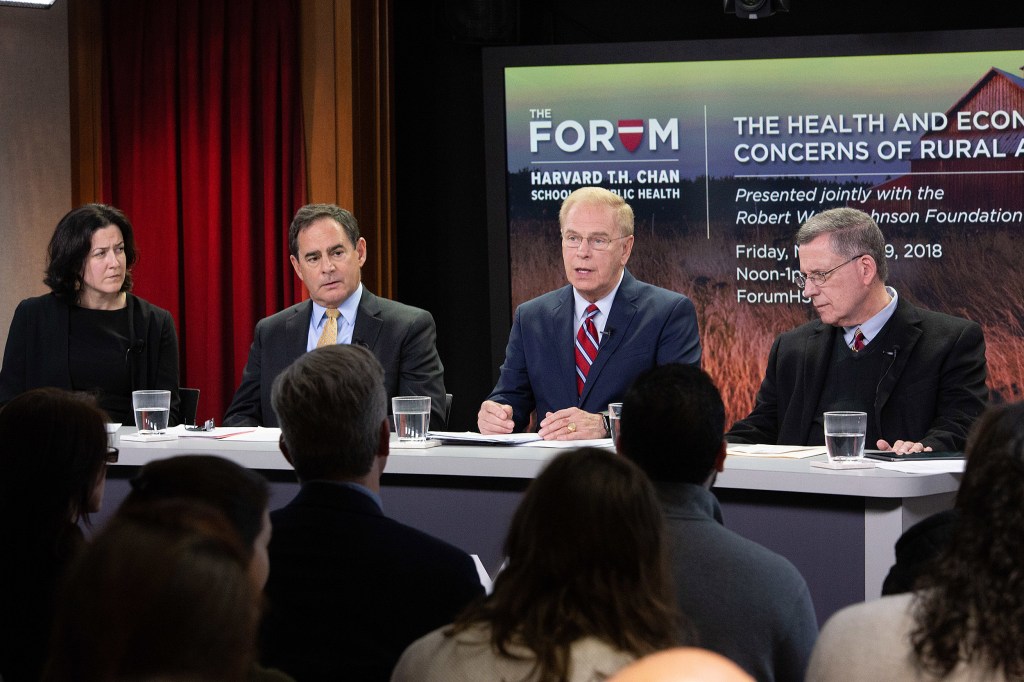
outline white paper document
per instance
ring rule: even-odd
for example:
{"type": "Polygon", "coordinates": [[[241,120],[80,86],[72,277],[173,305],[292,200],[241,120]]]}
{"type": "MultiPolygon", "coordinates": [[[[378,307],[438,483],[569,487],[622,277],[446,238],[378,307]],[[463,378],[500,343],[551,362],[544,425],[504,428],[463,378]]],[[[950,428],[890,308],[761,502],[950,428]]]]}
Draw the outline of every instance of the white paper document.
{"type": "Polygon", "coordinates": [[[225,437],[224,440],[231,441],[260,442],[271,442],[275,443],[279,442],[281,434],[281,428],[272,427],[257,427],[253,430],[250,426],[248,430],[244,430],[236,434],[225,437]]]}
{"type": "Polygon", "coordinates": [[[804,446],[757,444],[743,444],[727,443],[727,454],[731,456],[740,456],[770,458],[785,458],[800,459],[827,454],[826,448],[822,446],[804,446]]]}
{"type": "Polygon", "coordinates": [[[216,427],[211,430],[192,430],[188,429],[183,425],[178,425],[168,429],[168,432],[176,435],[181,438],[191,438],[222,439],[239,435],[255,431],[258,427],[216,427]]]}
{"type": "Polygon", "coordinates": [[[927,460],[896,462],[876,461],[877,468],[908,473],[926,474],[943,473],[963,473],[966,462],[963,458],[954,460],[927,460]]]}
{"type": "Polygon", "coordinates": [[[539,447],[557,449],[561,449],[585,447],[615,447],[610,438],[602,438],[600,439],[568,440],[541,440],[528,443],[526,444],[532,447],[539,447]]]}
{"type": "Polygon", "coordinates": [[[438,439],[444,442],[455,443],[501,445],[532,444],[542,438],[536,433],[519,433],[486,435],[476,432],[428,431],[428,438],[438,439]]]}

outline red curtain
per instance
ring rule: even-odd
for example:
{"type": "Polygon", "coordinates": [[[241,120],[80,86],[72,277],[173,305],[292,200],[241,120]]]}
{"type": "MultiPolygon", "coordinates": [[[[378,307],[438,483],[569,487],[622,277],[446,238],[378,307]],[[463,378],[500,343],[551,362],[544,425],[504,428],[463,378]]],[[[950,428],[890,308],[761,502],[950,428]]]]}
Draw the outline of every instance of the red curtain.
{"type": "Polygon", "coordinates": [[[287,225],[306,197],[301,107],[298,0],[103,0],[103,138],[104,200],[122,209],[133,223],[140,256],[134,271],[136,294],[173,313],[179,333],[181,385],[200,388],[199,420],[214,416],[220,421],[242,373],[256,320],[302,299],[301,285],[288,263],[287,225]]]}

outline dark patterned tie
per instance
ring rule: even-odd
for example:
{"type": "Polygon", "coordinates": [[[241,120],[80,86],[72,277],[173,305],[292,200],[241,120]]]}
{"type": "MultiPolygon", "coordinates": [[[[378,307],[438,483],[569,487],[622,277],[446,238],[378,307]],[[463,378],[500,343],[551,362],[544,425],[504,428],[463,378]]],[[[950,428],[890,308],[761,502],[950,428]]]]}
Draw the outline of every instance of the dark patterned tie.
{"type": "Polygon", "coordinates": [[[866,343],[865,337],[859,327],[855,333],[852,347],[855,352],[859,352],[865,347],[866,343]]]}
{"type": "Polygon", "coordinates": [[[595,304],[591,304],[585,311],[584,320],[577,333],[575,345],[575,353],[577,376],[577,385],[578,395],[581,395],[591,366],[598,352],[598,334],[593,319],[599,310],[595,304]]]}

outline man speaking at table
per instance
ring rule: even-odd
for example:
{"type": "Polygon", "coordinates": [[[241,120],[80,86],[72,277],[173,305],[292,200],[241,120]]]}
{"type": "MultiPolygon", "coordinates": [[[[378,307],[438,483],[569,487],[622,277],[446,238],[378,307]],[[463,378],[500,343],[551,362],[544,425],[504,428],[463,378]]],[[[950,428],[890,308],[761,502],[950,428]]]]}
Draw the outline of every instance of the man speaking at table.
{"type": "Polygon", "coordinates": [[[797,232],[800,271],[795,278],[821,318],[777,336],[770,352],[766,373],[750,415],[734,424],[726,437],[730,442],[805,445],[824,444],[823,413],[835,409],[867,412],[867,443],[881,449],[903,453],[927,450],[963,450],[969,428],[987,402],[985,346],[982,331],[977,323],[916,307],[885,285],[887,274],[884,238],[870,215],[851,208],[836,208],[812,216],[797,232]]]}
{"type": "Polygon", "coordinates": [[[395,396],[429,396],[431,400],[430,428],[442,430],[445,426],[443,368],[436,349],[436,331],[433,319],[427,311],[376,296],[361,285],[361,268],[366,259],[366,240],[360,236],[357,220],[350,212],[332,204],[310,204],[298,210],[289,228],[290,263],[309,291],[310,299],[290,307],[258,322],[241,382],[225,415],[225,426],[279,426],[270,402],[271,385],[276,376],[301,355],[319,346],[350,343],[367,347],[384,367],[385,387],[389,399],[395,396]]]}
{"type": "Polygon", "coordinates": [[[694,305],[686,296],[638,281],[625,268],[634,244],[634,218],[632,208],[619,196],[601,187],[582,187],[565,198],[559,213],[563,263],[569,285],[521,304],[516,311],[498,383],[478,412],[478,430],[483,434],[503,434],[527,429],[535,410],[542,438],[562,440],[602,438],[608,435],[603,414],[610,402],[619,402],[633,379],[647,369],[672,362],[699,365],[702,354],[694,305]]]}

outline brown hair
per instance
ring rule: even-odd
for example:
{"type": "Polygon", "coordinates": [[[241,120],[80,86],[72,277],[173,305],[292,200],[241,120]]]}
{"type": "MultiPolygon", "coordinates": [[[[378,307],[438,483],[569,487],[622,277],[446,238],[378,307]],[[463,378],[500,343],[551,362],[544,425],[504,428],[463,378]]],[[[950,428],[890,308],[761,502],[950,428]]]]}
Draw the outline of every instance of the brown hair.
{"type": "Polygon", "coordinates": [[[144,679],[155,676],[202,680],[245,681],[254,661],[259,615],[259,594],[248,578],[246,548],[221,512],[193,501],[175,500],[137,506],[115,516],[72,566],[59,599],[50,650],[52,654],[43,679],[105,682],[114,679],[144,679]]]}
{"type": "Polygon", "coordinates": [[[604,449],[583,448],[558,455],[531,484],[514,515],[505,546],[509,564],[496,578],[492,595],[467,607],[447,633],[451,636],[480,622],[491,627],[491,643],[500,654],[512,657],[511,646],[526,646],[536,656],[535,680],[563,680],[567,678],[572,643],[590,636],[638,657],[680,643],[679,619],[670,582],[664,540],[664,522],[654,489],[644,474],[632,462],[604,449]]]}
{"type": "Polygon", "coordinates": [[[94,203],[84,205],[69,212],[58,223],[48,245],[46,270],[44,282],[58,297],[70,304],[76,304],[82,282],[82,270],[91,248],[92,235],[98,230],[111,225],[119,227],[124,241],[126,264],[125,276],[121,288],[122,293],[132,289],[131,269],[137,261],[137,252],[132,225],[123,212],[112,206],[94,203]]]}

